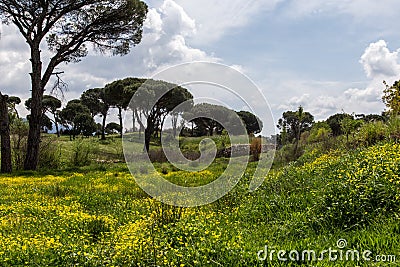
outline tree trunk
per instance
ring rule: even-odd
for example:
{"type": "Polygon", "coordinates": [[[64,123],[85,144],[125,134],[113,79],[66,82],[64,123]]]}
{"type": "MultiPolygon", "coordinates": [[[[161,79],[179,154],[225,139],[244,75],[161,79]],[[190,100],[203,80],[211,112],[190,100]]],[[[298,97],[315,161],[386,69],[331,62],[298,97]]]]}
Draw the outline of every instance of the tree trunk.
{"type": "Polygon", "coordinates": [[[144,128],[145,130],[145,128],[137,111],[137,109],[134,110],[134,111],[136,118],[137,122],[138,120],[139,126],[139,139],[141,139],[141,134],[143,130],[144,128]]]}
{"type": "Polygon", "coordinates": [[[123,128],[122,113],[122,108],[120,107],[118,107],[118,110],[119,114],[118,114],[120,125],[120,136],[122,139],[123,135],[123,128]]]}
{"type": "Polygon", "coordinates": [[[8,95],[2,95],[0,92],[0,124],[1,146],[1,172],[4,173],[12,173],[11,148],[10,134],[9,119],[7,104],[8,95]]]}
{"type": "Polygon", "coordinates": [[[57,133],[57,137],[60,137],[60,134],[58,124],[59,123],[55,122],[56,132],[57,133]]]}
{"type": "Polygon", "coordinates": [[[177,132],[177,128],[178,116],[180,115],[176,114],[173,114],[172,117],[172,123],[173,133],[173,137],[176,138],[177,132]]]}
{"type": "Polygon", "coordinates": [[[133,109],[132,111],[132,131],[133,133],[136,132],[136,128],[135,123],[136,125],[135,117],[135,113],[133,109]]]}
{"type": "Polygon", "coordinates": [[[155,123],[150,119],[147,119],[147,126],[144,131],[145,137],[144,151],[147,152],[149,152],[151,137],[154,132],[155,123]]]}
{"type": "Polygon", "coordinates": [[[42,63],[40,59],[40,55],[39,44],[35,47],[31,47],[31,54],[32,74],[31,72],[32,91],[31,114],[29,120],[29,131],[27,145],[27,152],[24,164],[24,170],[36,170],[38,165],[39,157],[40,135],[40,126],[42,114],[42,101],[44,90],[42,83],[41,77],[42,69],[42,63]]]}
{"type": "Polygon", "coordinates": [[[103,116],[102,128],[101,133],[101,140],[105,140],[106,139],[105,134],[105,127],[107,114],[102,114],[103,116]]]}
{"type": "Polygon", "coordinates": [[[160,144],[162,144],[162,133],[165,121],[167,115],[166,115],[162,118],[160,128],[159,134],[160,132],[159,139],[160,144]]]}
{"type": "Polygon", "coordinates": [[[298,131],[296,135],[296,139],[295,143],[294,154],[295,158],[297,155],[298,147],[300,139],[300,134],[301,128],[299,123],[298,131]]]}
{"type": "Polygon", "coordinates": [[[58,124],[58,119],[56,115],[52,115],[54,116],[54,122],[56,130],[57,137],[60,137],[59,125],[58,124]]]}
{"type": "Polygon", "coordinates": [[[146,127],[144,132],[145,136],[145,140],[144,151],[149,152],[150,143],[151,137],[153,131],[150,130],[149,127],[146,127]]]}

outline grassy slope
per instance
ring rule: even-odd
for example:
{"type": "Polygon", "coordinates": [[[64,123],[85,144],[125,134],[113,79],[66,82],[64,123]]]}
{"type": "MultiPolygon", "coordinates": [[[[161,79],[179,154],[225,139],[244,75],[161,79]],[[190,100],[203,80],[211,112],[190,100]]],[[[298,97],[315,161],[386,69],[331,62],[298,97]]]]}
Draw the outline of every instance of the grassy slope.
{"type": "MultiPolygon", "coordinates": [[[[400,255],[399,201],[400,197],[400,146],[388,143],[361,150],[347,153],[333,152],[311,160],[300,166],[292,164],[280,169],[271,171],[262,187],[251,194],[247,188],[256,164],[251,162],[241,182],[233,191],[215,203],[203,207],[186,209],[163,205],[149,198],[137,185],[123,164],[105,164],[49,174],[39,173],[21,173],[10,176],[2,176],[0,180],[0,262],[2,266],[31,265],[46,266],[50,265],[67,266],[75,264],[90,266],[108,265],[113,266],[182,266],[263,266],[263,262],[257,260],[257,252],[266,245],[273,249],[295,250],[313,249],[317,251],[335,247],[338,239],[343,238],[347,240],[349,249],[370,250],[375,254],[400,255]]],[[[219,160],[209,170],[196,175],[177,171],[166,165],[168,179],[177,183],[191,179],[193,185],[213,180],[222,170],[227,161],[219,160]]],[[[98,147],[95,158],[103,157],[111,160],[121,154],[116,140],[107,145],[97,140],[92,140],[94,146],[98,147]]],[[[332,262],[326,261],[313,262],[313,266],[381,266],[375,262],[332,262]]],[[[309,265],[310,263],[279,262],[275,259],[271,266],[309,265]]],[[[64,151],[72,151],[70,143],[65,140],[61,143],[64,151]]],[[[166,167],[159,163],[159,169],[166,167]]]]}

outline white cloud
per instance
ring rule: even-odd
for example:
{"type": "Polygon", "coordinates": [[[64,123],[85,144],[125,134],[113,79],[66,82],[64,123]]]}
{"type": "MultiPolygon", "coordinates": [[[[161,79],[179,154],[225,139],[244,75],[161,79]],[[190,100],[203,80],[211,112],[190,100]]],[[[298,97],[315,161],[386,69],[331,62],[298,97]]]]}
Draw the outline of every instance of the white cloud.
{"type": "Polygon", "coordinates": [[[197,26],[197,34],[191,38],[197,44],[202,44],[206,45],[218,40],[225,35],[232,32],[236,29],[243,28],[253,20],[254,16],[274,10],[278,3],[285,0],[250,0],[246,1],[240,0],[206,0],[198,1],[176,0],[176,2],[189,12],[189,15],[195,19],[197,26]]]}
{"type": "Polygon", "coordinates": [[[338,103],[337,98],[331,96],[327,96],[311,94],[302,94],[304,95],[296,96],[291,98],[284,104],[278,106],[278,110],[283,111],[290,110],[294,111],[298,109],[299,106],[302,106],[306,111],[311,113],[315,118],[317,120],[325,119],[329,116],[335,113],[340,111],[343,107],[338,103]]]}
{"type": "Polygon", "coordinates": [[[365,89],[355,88],[351,88],[345,91],[346,97],[351,101],[359,103],[366,103],[378,106],[382,106],[382,100],[381,100],[384,88],[383,81],[384,79],[389,85],[400,78],[400,65],[398,62],[398,51],[390,51],[385,40],[380,40],[377,42],[371,43],[366,49],[364,53],[361,57],[360,62],[363,66],[366,73],[367,77],[371,79],[368,85],[365,89]]]}
{"type": "Polygon", "coordinates": [[[378,42],[372,43],[369,46],[361,57],[360,63],[362,64],[366,73],[369,78],[376,78],[380,76],[392,77],[398,75],[400,72],[400,65],[398,62],[398,51],[391,52],[387,47],[387,43],[383,40],[379,40],[378,42]]]}
{"type": "Polygon", "coordinates": [[[30,57],[28,48],[23,39],[20,37],[16,28],[10,27],[4,27],[0,25],[0,31],[1,35],[0,44],[0,90],[4,93],[12,95],[20,95],[30,86],[29,78],[30,65],[28,60],[30,57]]]}
{"type": "MultiPolygon", "coordinates": [[[[197,30],[195,20],[188,15],[182,7],[172,0],[165,0],[158,7],[150,8],[144,27],[142,42],[132,50],[131,54],[123,57],[110,57],[95,55],[91,53],[78,64],[60,65],[59,70],[66,71],[62,78],[68,85],[68,91],[65,95],[67,99],[78,98],[83,91],[89,88],[100,87],[113,80],[130,76],[148,76],[168,66],[190,61],[209,61],[220,62],[220,59],[200,49],[190,46],[187,40],[195,35],[197,30]]],[[[29,60],[30,56],[28,47],[15,26],[8,26],[0,24],[1,37],[0,42],[0,89],[4,93],[20,96],[24,100],[30,96],[30,64],[29,60]]],[[[50,55],[44,44],[42,48],[44,64],[50,55]]]]}
{"type": "Polygon", "coordinates": [[[381,40],[369,45],[365,50],[359,61],[365,71],[366,75],[370,80],[363,86],[354,86],[348,87],[344,84],[325,82],[320,82],[292,80],[285,83],[283,88],[297,88],[298,92],[294,91],[288,92],[287,95],[297,95],[280,103],[284,103],[279,105],[276,108],[281,111],[290,110],[296,110],[298,106],[302,105],[305,109],[313,114],[318,119],[326,119],[328,116],[338,112],[357,113],[380,113],[384,110],[384,106],[382,102],[382,96],[384,87],[383,80],[391,85],[395,81],[400,79],[400,65],[398,62],[398,51],[390,51],[385,41],[381,40]],[[328,93],[333,88],[332,92],[328,93]]]}
{"type": "Polygon", "coordinates": [[[165,0],[159,8],[153,8],[149,10],[149,14],[145,24],[144,35],[142,41],[135,50],[135,54],[139,56],[135,61],[141,61],[138,66],[143,74],[149,75],[158,71],[168,66],[191,61],[200,61],[204,60],[216,62],[221,60],[199,49],[190,46],[187,42],[188,39],[196,35],[197,29],[195,20],[190,17],[182,7],[172,0],[165,0]]]}

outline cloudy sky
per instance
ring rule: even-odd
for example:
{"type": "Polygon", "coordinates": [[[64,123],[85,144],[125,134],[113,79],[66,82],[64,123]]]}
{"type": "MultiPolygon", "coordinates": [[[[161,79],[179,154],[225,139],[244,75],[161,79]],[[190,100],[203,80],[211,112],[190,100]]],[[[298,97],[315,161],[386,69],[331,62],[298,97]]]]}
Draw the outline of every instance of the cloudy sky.
{"type": "MultiPolygon", "coordinates": [[[[397,0],[248,0],[147,0],[149,11],[145,26],[143,40],[127,57],[107,57],[91,54],[79,63],[60,67],[65,73],[62,79],[69,84],[66,100],[76,98],[86,89],[103,86],[113,80],[130,76],[148,77],[169,66],[192,61],[210,61],[228,65],[240,70],[256,83],[267,99],[277,120],[284,111],[302,106],[319,120],[338,112],[357,113],[381,113],[384,109],[381,99],[384,79],[390,84],[400,78],[400,67],[398,56],[400,50],[399,15],[400,7],[397,0]]],[[[2,25],[0,44],[0,91],[25,98],[29,98],[29,52],[26,44],[14,27],[2,25]]],[[[20,112],[26,114],[21,105],[20,112]]]]}

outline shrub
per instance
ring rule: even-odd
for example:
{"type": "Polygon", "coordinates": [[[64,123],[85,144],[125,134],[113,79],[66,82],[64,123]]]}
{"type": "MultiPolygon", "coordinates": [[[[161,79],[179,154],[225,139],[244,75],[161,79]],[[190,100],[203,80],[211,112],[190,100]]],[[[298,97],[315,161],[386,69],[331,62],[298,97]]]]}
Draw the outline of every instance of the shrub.
{"type": "Polygon", "coordinates": [[[151,149],[148,153],[149,158],[151,162],[156,162],[161,163],[168,162],[168,160],[162,148],[158,148],[160,149],[151,149]]]}
{"type": "Polygon", "coordinates": [[[383,122],[379,121],[375,122],[373,122],[367,123],[362,125],[357,135],[358,139],[358,143],[359,142],[365,145],[370,146],[376,144],[376,143],[385,139],[387,131],[387,127],[383,122]]]}
{"type": "Polygon", "coordinates": [[[39,159],[38,166],[39,168],[52,169],[56,169],[60,167],[61,163],[61,148],[57,141],[56,137],[45,137],[47,138],[42,137],[42,140],[40,144],[39,153],[39,159]]]}
{"type": "Polygon", "coordinates": [[[390,139],[395,141],[400,140],[400,117],[392,116],[389,120],[387,124],[387,128],[388,136],[390,139]]]}
{"type": "Polygon", "coordinates": [[[169,173],[169,166],[168,165],[164,163],[164,164],[161,165],[161,173],[165,175],[169,173]]]}
{"type": "Polygon", "coordinates": [[[11,136],[12,154],[13,167],[17,170],[23,169],[24,161],[26,153],[27,140],[28,136],[29,126],[27,122],[25,122],[21,119],[14,118],[16,119],[11,120],[10,129],[11,136]]]}
{"type": "Polygon", "coordinates": [[[70,163],[74,166],[85,166],[90,164],[91,162],[91,155],[96,153],[98,149],[98,147],[94,142],[90,142],[90,140],[78,139],[74,141],[73,148],[73,154],[70,163]]]}
{"type": "Polygon", "coordinates": [[[250,145],[250,154],[251,154],[254,161],[258,161],[259,160],[262,149],[262,143],[260,138],[259,137],[257,138],[253,138],[250,145]]]}
{"type": "Polygon", "coordinates": [[[295,161],[300,157],[302,156],[304,147],[299,146],[295,155],[295,145],[293,144],[288,144],[276,151],[276,152],[274,160],[274,164],[278,166],[286,165],[286,164],[290,162],[295,161]]]}

